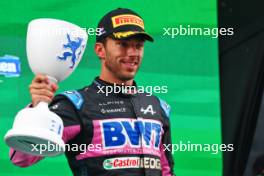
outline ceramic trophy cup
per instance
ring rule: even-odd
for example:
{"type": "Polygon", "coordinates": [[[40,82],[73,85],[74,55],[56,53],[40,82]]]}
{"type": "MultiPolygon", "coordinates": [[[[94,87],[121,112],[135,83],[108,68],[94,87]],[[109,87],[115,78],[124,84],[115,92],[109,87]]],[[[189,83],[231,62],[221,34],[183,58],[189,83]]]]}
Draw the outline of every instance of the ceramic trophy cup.
{"type": "MultiPolygon", "coordinates": [[[[37,19],[30,22],[28,26],[26,45],[27,56],[30,67],[35,74],[43,74],[47,76],[51,82],[59,82],[65,79],[74,71],[81,59],[85,49],[88,37],[85,30],[76,25],[65,21],[53,19],[37,19]]],[[[63,153],[65,149],[65,145],[62,139],[63,127],[63,123],[59,116],[49,110],[47,102],[40,102],[35,108],[26,108],[18,112],[15,118],[12,129],[8,131],[5,137],[5,142],[13,149],[26,153],[39,156],[54,156],[63,153]]]]}

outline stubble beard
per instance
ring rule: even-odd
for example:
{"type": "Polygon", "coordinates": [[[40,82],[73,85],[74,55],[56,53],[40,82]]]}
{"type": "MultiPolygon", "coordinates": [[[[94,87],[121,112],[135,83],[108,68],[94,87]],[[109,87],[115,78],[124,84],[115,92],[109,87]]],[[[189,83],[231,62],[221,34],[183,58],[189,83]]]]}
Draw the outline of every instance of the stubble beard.
{"type": "Polygon", "coordinates": [[[107,55],[106,57],[105,66],[116,78],[122,81],[128,81],[134,79],[135,76],[139,68],[138,66],[134,74],[121,74],[123,73],[119,70],[121,69],[119,66],[119,62],[117,61],[112,63],[111,60],[115,60],[110,57],[112,56],[107,55]]]}

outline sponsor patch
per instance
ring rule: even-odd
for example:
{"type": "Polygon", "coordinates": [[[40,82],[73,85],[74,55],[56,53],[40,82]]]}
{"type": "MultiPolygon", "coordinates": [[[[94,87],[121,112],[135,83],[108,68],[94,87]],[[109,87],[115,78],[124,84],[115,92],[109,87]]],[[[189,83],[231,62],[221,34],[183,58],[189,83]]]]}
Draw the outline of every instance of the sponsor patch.
{"type": "Polygon", "coordinates": [[[104,160],[103,165],[104,169],[109,170],[119,169],[136,168],[156,169],[161,169],[160,163],[160,159],[153,158],[149,157],[121,157],[117,158],[112,158],[104,160]]]}
{"type": "Polygon", "coordinates": [[[159,98],[160,102],[160,105],[164,111],[167,117],[169,118],[170,114],[171,108],[165,101],[159,98]]]}
{"type": "Polygon", "coordinates": [[[101,151],[87,151],[86,153],[76,156],[77,160],[85,159],[86,158],[106,156],[121,155],[150,155],[158,157],[161,157],[161,152],[160,147],[162,144],[162,136],[164,133],[163,126],[161,122],[157,120],[149,119],[144,119],[140,117],[136,119],[132,118],[116,118],[97,120],[93,120],[93,138],[91,144],[101,144],[101,151]]]}
{"type": "Polygon", "coordinates": [[[61,94],[67,97],[74,105],[77,109],[80,109],[84,101],[82,96],[78,91],[72,90],[74,91],[66,91],[63,93],[61,94]]]}
{"type": "Polygon", "coordinates": [[[112,17],[113,28],[114,28],[125,25],[136,25],[142,28],[143,30],[144,28],[144,23],[142,19],[137,16],[133,15],[126,14],[128,15],[120,15],[112,17]]]}
{"type": "Polygon", "coordinates": [[[157,121],[151,120],[134,120],[126,119],[117,121],[112,119],[110,120],[102,120],[101,123],[102,138],[104,142],[103,145],[104,148],[110,149],[122,147],[128,145],[132,147],[139,147],[143,146],[148,148],[152,148],[159,149],[160,143],[161,143],[162,127],[161,123],[157,121]]]}

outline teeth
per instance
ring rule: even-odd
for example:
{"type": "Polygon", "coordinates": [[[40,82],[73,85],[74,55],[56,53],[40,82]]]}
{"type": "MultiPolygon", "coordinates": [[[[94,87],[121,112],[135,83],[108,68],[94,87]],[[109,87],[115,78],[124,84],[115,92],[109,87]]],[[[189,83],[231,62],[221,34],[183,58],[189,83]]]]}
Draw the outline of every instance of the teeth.
{"type": "Polygon", "coordinates": [[[136,65],[136,63],[134,62],[124,62],[124,63],[129,65],[132,66],[136,65]]]}

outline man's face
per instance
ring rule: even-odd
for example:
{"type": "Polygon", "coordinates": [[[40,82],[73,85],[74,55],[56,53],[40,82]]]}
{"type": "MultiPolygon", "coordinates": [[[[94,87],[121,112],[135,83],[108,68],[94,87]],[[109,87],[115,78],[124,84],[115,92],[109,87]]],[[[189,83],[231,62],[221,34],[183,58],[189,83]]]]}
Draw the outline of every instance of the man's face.
{"type": "Polygon", "coordinates": [[[116,40],[109,38],[107,38],[104,48],[105,53],[103,58],[101,58],[102,60],[103,67],[104,67],[109,71],[117,78],[120,80],[125,81],[133,79],[141,63],[144,51],[144,41],[140,38],[133,38],[126,40],[116,40]]]}

